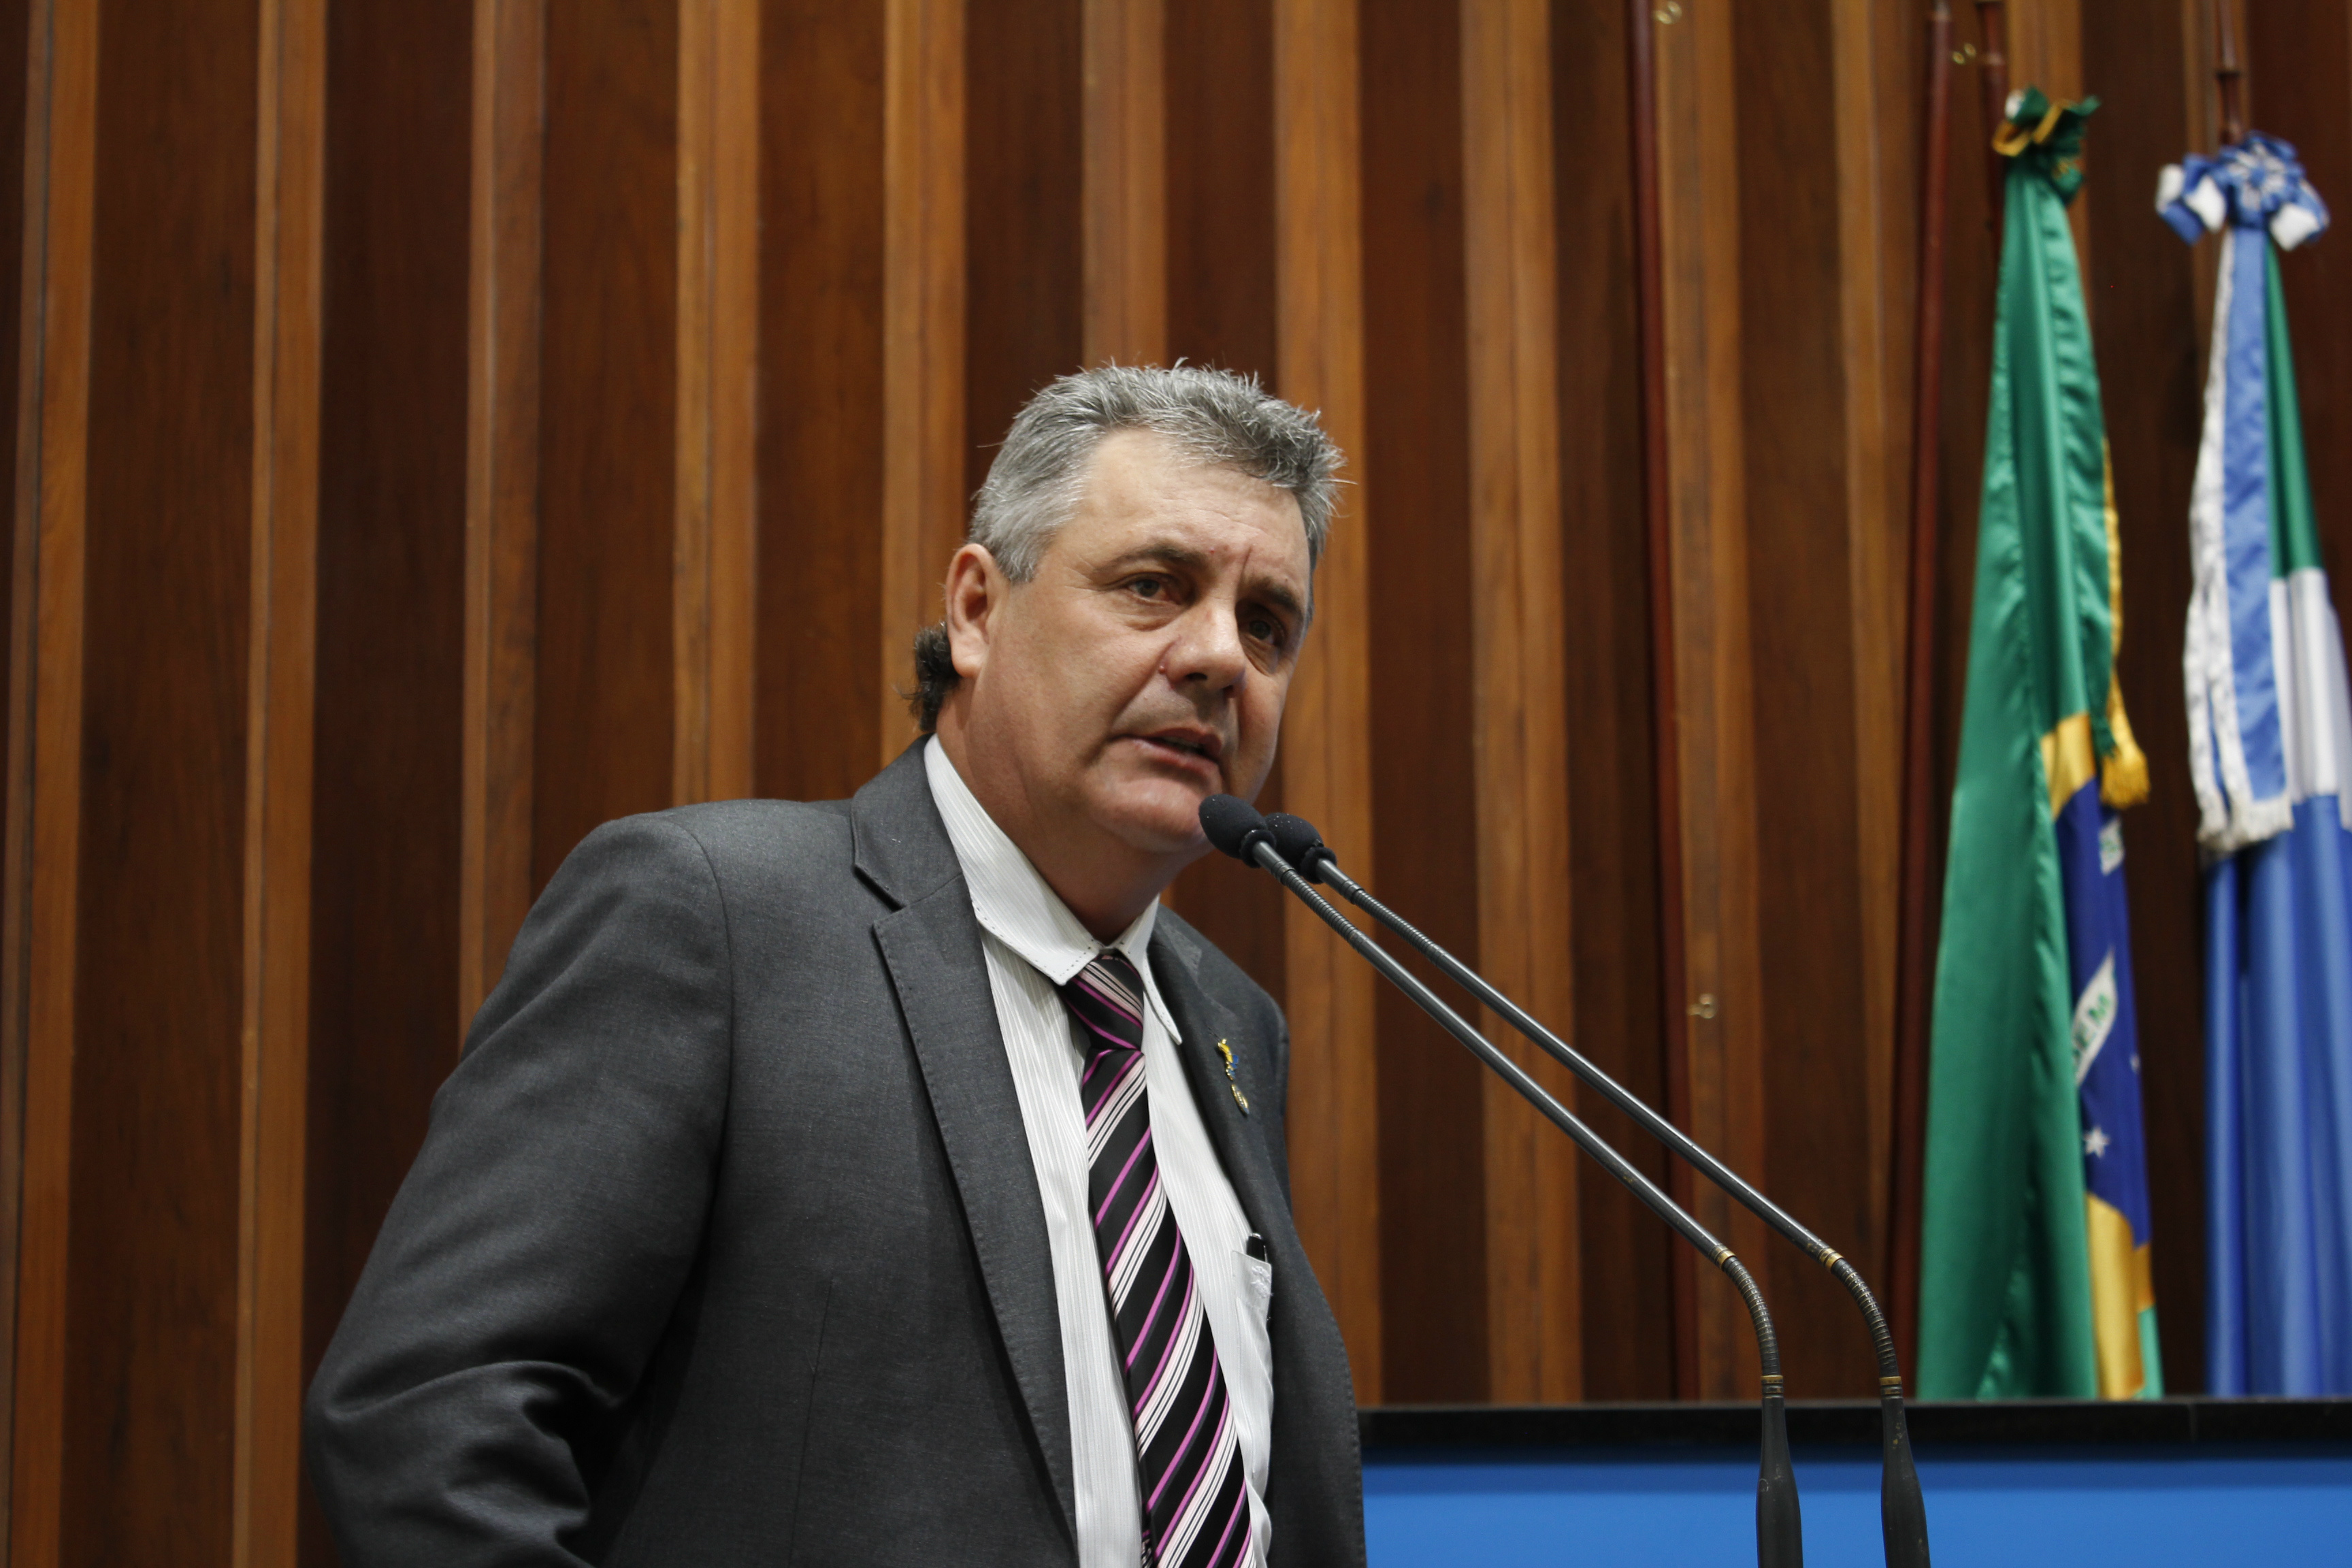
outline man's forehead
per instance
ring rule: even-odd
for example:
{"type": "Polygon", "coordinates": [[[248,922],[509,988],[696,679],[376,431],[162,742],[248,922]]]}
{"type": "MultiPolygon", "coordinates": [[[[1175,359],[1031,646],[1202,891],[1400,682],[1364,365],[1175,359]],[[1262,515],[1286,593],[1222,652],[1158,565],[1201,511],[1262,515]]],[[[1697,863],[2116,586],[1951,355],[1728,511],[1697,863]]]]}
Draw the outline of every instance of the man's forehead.
{"type": "Polygon", "coordinates": [[[1233,551],[1262,563],[1292,557],[1302,574],[1309,565],[1304,519],[1297,499],[1289,489],[1230,466],[1193,459],[1150,432],[1116,431],[1095,454],[1086,485],[1057,539],[1070,536],[1087,554],[1189,552],[1197,558],[1233,551]],[[1139,437],[1147,445],[1112,448],[1111,442],[1139,437]]]}

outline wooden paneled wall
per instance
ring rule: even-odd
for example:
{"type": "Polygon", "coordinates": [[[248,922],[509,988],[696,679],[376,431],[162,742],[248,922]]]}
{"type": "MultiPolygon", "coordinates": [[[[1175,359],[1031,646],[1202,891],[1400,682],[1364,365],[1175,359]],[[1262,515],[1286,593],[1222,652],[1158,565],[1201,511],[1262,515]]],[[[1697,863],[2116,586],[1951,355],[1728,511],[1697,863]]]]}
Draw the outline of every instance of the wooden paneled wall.
{"type": "MultiPolygon", "coordinates": [[[[0,271],[23,305],[0,321],[14,491],[5,876],[0,891],[0,1356],[11,1563],[332,1562],[297,1471],[297,1405],[517,923],[565,852],[601,819],[700,798],[847,794],[909,741],[908,653],[1005,422],[1039,383],[1086,363],[1192,360],[1252,373],[1323,416],[1349,456],[1348,485],[1268,800],[1316,820],[1355,873],[1812,1222],[1884,1286],[1890,1252],[1896,807],[1922,0],[0,0],[0,271]]],[[[1750,1385],[1746,1318],[1728,1289],[1262,878],[1204,862],[1171,895],[1286,1005],[1295,1206],[1369,1402],[1739,1397],[1750,1385]]],[[[2211,139],[2209,0],[2011,0],[2012,79],[2104,98],[2079,207],[2126,537],[2126,690],[2157,769],[2157,800],[2128,819],[2168,1382],[2197,1386],[2201,1282],[2196,879],[2177,679],[2208,251],[2179,246],[2147,213],[2157,165],[2211,139]]],[[[1969,583],[1992,286],[1974,80],[1958,67],[1942,479],[1941,763],[1948,778],[1969,583]]],[[[2323,192],[2352,193],[2352,2],[2283,0],[2250,18],[2254,119],[2301,144],[2323,192]]],[[[1544,1064],[1541,1074],[1763,1267],[1798,1396],[1866,1393],[1867,1343],[1838,1290],[1544,1064]]],[[[2287,261],[2323,529],[2352,546],[2352,256],[2331,238],[2287,261]]]]}

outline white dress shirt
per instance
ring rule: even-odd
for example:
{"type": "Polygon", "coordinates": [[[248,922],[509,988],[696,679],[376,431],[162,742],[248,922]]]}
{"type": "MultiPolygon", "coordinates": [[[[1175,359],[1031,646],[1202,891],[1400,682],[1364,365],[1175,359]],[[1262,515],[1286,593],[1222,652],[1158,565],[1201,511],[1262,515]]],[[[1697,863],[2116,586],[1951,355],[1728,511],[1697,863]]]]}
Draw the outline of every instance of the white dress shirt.
{"type": "MultiPolygon", "coordinates": [[[[1103,950],[972,795],[935,740],[925,752],[929,786],[958,857],[982,931],[993,997],[1034,1167],[1049,1238],[1068,1397],[1080,1568],[1135,1568],[1141,1556],[1141,1521],[1133,1431],[1089,1210],[1087,1144],[1079,1087],[1083,1053],[1058,990],[1103,950]]],[[[1246,1254],[1249,1224],[1214,1152],[1176,1052],[1180,1034],[1158,990],[1147,951],[1159,907],[1155,900],[1112,944],[1136,964],[1147,999],[1142,1042],[1154,1144],[1163,1187],[1186,1244],[1228,1390],[1255,1526],[1250,1563],[1264,1565],[1271,1525],[1263,1502],[1269,1458],[1272,1383],[1267,1322],[1271,1272],[1246,1254]]]]}

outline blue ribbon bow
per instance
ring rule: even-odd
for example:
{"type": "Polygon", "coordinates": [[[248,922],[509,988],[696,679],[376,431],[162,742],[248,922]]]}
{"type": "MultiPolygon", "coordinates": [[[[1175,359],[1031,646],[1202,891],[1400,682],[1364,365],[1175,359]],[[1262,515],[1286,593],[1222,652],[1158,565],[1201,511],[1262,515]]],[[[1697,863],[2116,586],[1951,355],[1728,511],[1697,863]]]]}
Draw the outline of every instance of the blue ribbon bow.
{"type": "Polygon", "coordinates": [[[2158,215],[2189,243],[2229,223],[2240,228],[2266,229],[2281,249],[2289,249],[2326,228],[2330,220],[2326,204],[2308,184],[2293,145],[2257,132],[2212,156],[2192,155],[2162,172],[2158,197],[2158,215]]]}

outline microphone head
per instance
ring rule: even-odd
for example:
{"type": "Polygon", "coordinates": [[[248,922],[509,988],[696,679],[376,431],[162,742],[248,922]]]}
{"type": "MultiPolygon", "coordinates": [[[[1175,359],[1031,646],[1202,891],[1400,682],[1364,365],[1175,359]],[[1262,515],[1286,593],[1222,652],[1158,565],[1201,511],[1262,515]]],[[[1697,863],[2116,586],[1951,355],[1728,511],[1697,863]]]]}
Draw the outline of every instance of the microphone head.
{"type": "Polygon", "coordinates": [[[1276,813],[1262,819],[1278,854],[1310,881],[1324,881],[1319,868],[1319,860],[1330,854],[1313,826],[1302,818],[1289,813],[1276,813]]]}
{"type": "Polygon", "coordinates": [[[1212,795],[1202,803],[1199,813],[1202,828],[1212,845],[1223,853],[1254,866],[1250,851],[1252,841],[1269,839],[1264,817],[1246,803],[1228,794],[1212,795]]]}

